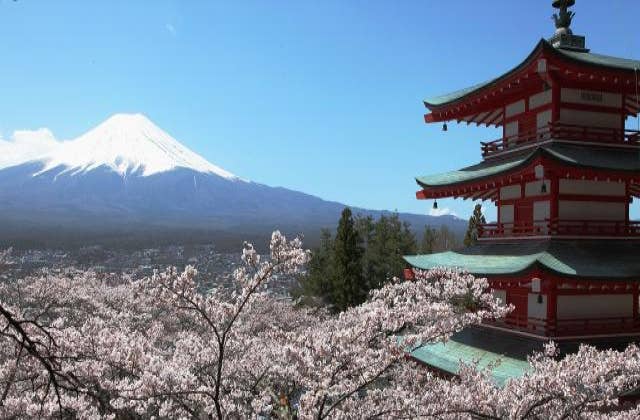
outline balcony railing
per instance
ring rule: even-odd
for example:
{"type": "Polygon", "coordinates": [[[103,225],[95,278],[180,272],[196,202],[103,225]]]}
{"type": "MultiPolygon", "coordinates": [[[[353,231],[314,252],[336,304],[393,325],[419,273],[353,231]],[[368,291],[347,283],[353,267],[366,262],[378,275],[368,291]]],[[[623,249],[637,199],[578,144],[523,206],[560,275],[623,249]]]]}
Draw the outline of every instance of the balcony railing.
{"type": "Polygon", "coordinates": [[[640,131],[634,130],[622,130],[609,128],[591,127],[558,123],[552,123],[535,130],[488,142],[481,142],[481,149],[483,157],[494,155],[508,150],[513,149],[527,145],[531,145],[552,139],[610,144],[638,144],[640,141],[640,131]]]}
{"type": "Polygon", "coordinates": [[[617,221],[595,220],[569,220],[548,219],[540,221],[535,221],[527,223],[489,223],[478,226],[478,237],[482,239],[516,237],[545,236],[598,236],[621,237],[640,237],[640,221],[617,221]]]}
{"type": "Polygon", "coordinates": [[[550,320],[523,316],[507,315],[507,318],[489,322],[486,324],[499,326],[528,332],[544,336],[560,336],[587,335],[601,335],[640,332],[640,320],[629,317],[591,318],[580,319],[550,320]]]}

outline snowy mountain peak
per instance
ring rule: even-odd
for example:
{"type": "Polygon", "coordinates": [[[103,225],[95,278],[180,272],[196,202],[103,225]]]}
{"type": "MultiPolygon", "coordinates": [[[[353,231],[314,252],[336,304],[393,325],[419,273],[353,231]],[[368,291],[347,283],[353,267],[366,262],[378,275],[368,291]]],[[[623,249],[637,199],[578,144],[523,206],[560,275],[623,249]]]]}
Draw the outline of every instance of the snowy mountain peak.
{"type": "Polygon", "coordinates": [[[42,173],[57,167],[65,167],[64,172],[75,174],[106,166],[123,176],[133,173],[146,176],[179,168],[185,168],[205,173],[210,173],[229,179],[239,179],[234,175],[212,164],[187,148],[156,125],[142,114],[115,114],[99,125],[74,140],[63,142],[44,159],[45,167],[39,172],[42,173]]]}

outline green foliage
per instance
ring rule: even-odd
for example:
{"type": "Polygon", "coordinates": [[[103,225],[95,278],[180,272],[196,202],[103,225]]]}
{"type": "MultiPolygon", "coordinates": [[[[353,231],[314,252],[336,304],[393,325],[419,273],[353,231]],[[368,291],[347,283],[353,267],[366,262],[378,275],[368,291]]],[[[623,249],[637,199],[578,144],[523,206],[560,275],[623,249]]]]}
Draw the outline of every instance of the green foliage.
{"type": "Polygon", "coordinates": [[[482,212],[482,208],[480,204],[477,204],[474,209],[473,213],[469,220],[468,227],[463,241],[465,246],[471,246],[477,241],[478,237],[478,226],[482,224],[486,224],[486,220],[482,212]]]}
{"type": "Polygon", "coordinates": [[[368,274],[369,289],[379,288],[393,279],[402,275],[402,270],[406,267],[406,263],[402,257],[405,255],[415,254],[417,250],[417,245],[415,237],[410,230],[410,226],[406,223],[401,222],[396,213],[389,217],[381,216],[379,220],[373,225],[373,231],[372,240],[366,250],[367,258],[371,263],[368,274]]]}
{"type": "Polygon", "coordinates": [[[302,300],[305,305],[312,305],[317,302],[321,305],[329,303],[328,298],[330,294],[333,263],[333,254],[334,244],[330,229],[323,229],[321,233],[320,246],[312,251],[312,257],[307,266],[307,273],[299,279],[298,286],[290,292],[293,297],[302,300]],[[313,301],[320,298],[320,302],[313,301]]]}
{"type": "Polygon", "coordinates": [[[435,253],[438,239],[438,233],[435,229],[428,225],[426,225],[425,228],[420,246],[420,254],[430,254],[435,253]]]}
{"type": "Polygon", "coordinates": [[[347,308],[364,302],[368,293],[363,274],[363,260],[364,250],[359,232],[356,229],[351,210],[346,207],[342,213],[337,230],[333,250],[333,268],[331,272],[331,289],[329,295],[336,310],[341,311],[347,308]]]}
{"type": "Polygon", "coordinates": [[[370,290],[381,287],[393,278],[402,276],[402,270],[407,266],[402,256],[417,253],[417,243],[408,223],[403,223],[396,214],[389,216],[381,216],[377,221],[369,216],[361,216],[353,217],[350,210],[346,207],[339,222],[335,238],[331,237],[329,231],[323,231],[321,245],[313,251],[306,276],[300,279],[299,289],[292,292],[294,297],[302,298],[304,303],[309,303],[319,299],[321,304],[326,304],[339,311],[364,302],[370,290]]]}
{"type": "Polygon", "coordinates": [[[440,228],[436,229],[427,225],[425,227],[419,249],[420,254],[428,254],[446,251],[460,247],[460,238],[450,228],[445,225],[440,226],[440,228]]]}

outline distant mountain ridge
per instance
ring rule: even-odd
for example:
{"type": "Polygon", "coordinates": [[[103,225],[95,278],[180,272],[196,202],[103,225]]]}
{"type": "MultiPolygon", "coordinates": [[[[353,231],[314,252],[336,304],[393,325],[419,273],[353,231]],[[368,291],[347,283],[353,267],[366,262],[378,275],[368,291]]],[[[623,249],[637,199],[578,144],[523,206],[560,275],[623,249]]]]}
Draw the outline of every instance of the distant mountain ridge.
{"type": "MultiPolygon", "coordinates": [[[[215,165],[188,149],[141,114],[117,114],[75,140],[62,142],[34,159],[22,156],[14,162],[5,163],[0,172],[0,239],[11,240],[29,239],[38,244],[40,235],[50,242],[56,235],[70,232],[95,237],[121,234],[171,232],[215,232],[241,236],[264,235],[276,228],[291,234],[300,232],[312,237],[323,227],[334,227],[345,205],[284,188],[272,187],[242,179],[215,165]]],[[[400,213],[401,219],[410,222],[415,229],[421,231],[424,225],[447,225],[457,232],[464,230],[465,222],[452,216],[435,217],[400,213]]],[[[386,212],[354,208],[354,212],[377,217],[386,212]]]]}

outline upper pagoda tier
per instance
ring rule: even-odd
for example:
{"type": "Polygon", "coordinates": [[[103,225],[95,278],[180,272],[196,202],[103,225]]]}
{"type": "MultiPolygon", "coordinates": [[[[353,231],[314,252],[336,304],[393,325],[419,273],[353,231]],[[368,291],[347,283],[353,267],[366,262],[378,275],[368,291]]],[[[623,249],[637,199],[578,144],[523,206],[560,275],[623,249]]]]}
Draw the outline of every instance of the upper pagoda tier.
{"type": "Polygon", "coordinates": [[[494,79],[460,90],[448,94],[425,99],[424,104],[431,111],[424,116],[427,123],[452,121],[473,123],[491,126],[503,126],[518,108],[516,104],[519,100],[526,99],[524,108],[534,108],[551,103],[555,104],[553,111],[559,114],[561,101],[570,104],[599,106],[603,108],[619,108],[622,116],[635,116],[640,110],[640,102],[637,95],[640,84],[640,61],[591,53],[587,50],[576,50],[561,46],[556,47],[549,41],[542,39],[524,61],[506,73],[494,79]],[[586,94],[571,98],[569,91],[561,98],[563,88],[595,91],[592,96],[586,94]],[[605,93],[613,93],[620,96],[611,97],[605,93]]]}
{"type": "MultiPolygon", "coordinates": [[[[495,296],[515,308],[506,318],[483,325],[483,329],[563,340],[640,334],[640,221],[630,219],[630,204],[640,196],[640,137],[637,131],[625,130],[625,120],[640,111],[640,61],[610,57],[591,53],[585,46],[585,38],[572,33],[570,25],[575,14],[569,10],[576,0],[552,0],[556,31],[550,39],[540,41],[523,62],[498,78],[449,94],[425,100],[429,112],[425,117],[426,123],[455,121],[503,127],[501,139],[482,143],[482,162],[446,173],[416,177],[419,199],[436,199],[448,197],[492,201],[496,207],[496,222],[476,225],[477,242],[456,251],[404,257],[411,268],[404,273],[408,279],[414,278],[415,269],[427,270],[436,267],[458,268],[477,276],[486,277],[495,296]]],[[[441,355],[451,353],[455,359],[462,353],[491,350],[491,344],[459,342],[451,347],[423,346],[411,356],[438,369],[453,373],[441,355]]]]}
{"type": "Polygon", "coordinates": [[[497,223],[481,226],[479,230],[480,239],[492,240],[559,237],[570,238],[640,238],[640,223],[629,219],[629,203],[636,197],[640,197],[640,132],[625,129],[626,118],[640,113],[640,61],[591,53],[585,46],[585,37],[573,34],[569,27],[574,14],[567,9],[574,3],[570,0],[558,0],[552,5],[560,10],[555,16],[556,32],[549,40],[541,40],[523,62],[497,78],[459,91],[425,100],[425,105],[431,112],[425,115],[426,123],[455,121],[503,127],[503,136],[499,139],[481,143],[483,162],[458,170],[415,178],[421,189],[416,193],[417,199],[434,199],[450,197],[477,200],[492,200],[497,206],[497,223]]]}

